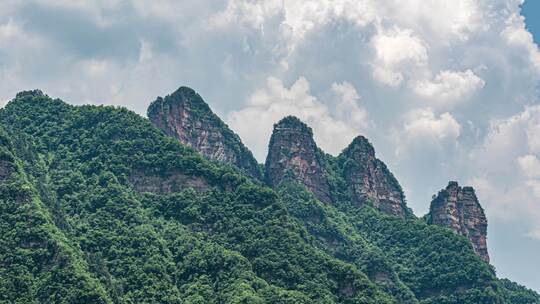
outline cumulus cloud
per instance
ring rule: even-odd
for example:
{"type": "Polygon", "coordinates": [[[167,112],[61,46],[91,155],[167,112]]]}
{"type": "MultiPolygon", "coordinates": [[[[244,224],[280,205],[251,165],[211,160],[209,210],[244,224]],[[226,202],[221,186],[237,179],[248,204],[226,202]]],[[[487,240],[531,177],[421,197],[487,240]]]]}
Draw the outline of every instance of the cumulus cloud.
{"type": "Polygon", "coordinates": [[[456,102],[468,97],[474,92],[483,88],[486,82],[469,69],[463,72],[459,72],[446,70],[442,71],[432,80],[424,80],[418,81],[412,85],[414,92],[418,95],[435,104],[444,104],[456,102]]]}
{"type": "Polygon", "coordinates": [[[461,127],[451,114],[447,112],[442,114],[437,117],[432,110],[426,109],[412,110],[407,116],[406,121],[403,127],[404,132],[408,137],[413,138],[426,137],[438,140],[448,139],[455,141],[458,137],[460,133],[461,127]]]}
{"type": "Polygon", "coordinates": [[[241,0],[228,0],[225,9],[210,16],[207,20],[207,26],[210,30],[221,31],[233,28],[240,29],[244,36],[250,36],[245,32],[254,31],[262,35],[267,47],[272,50],[273,59],[281,64],[278,66],[285,70],[288,70],[288,62],[299,44],[303,42],[308,34],[315,30],[338,20],[344,20],[353,24],[357,27],[362,28],[374,22],[378,18],[372,0],[308,0],[304,1],[260,0],[251,1],[241,0]]]}
{"type": "Polygon", "coordinates": [[[540,162],[536,156],[534,155],[524,155],[526,156],[519,157],[517,160],[521,170],[524,175],[531,178],[539,178],[540,176],[540,162]]]}
{"type": "MultiPolygon", "coordinates": [[[[532,173],[540,156],[540,116],[537,109],[540,78],[540,53],[520,15],[521,0],[455,0],[451,1],[395,0],[200,0],[196,1],[150,0],[77,1],[57,0],[2,0],[0,6],[0,101],[9,100],[20,90],[38,88],[72,103],[106,103],[126,106],[144,115],[147,105],[159,95],[170,93],[181,85],[188,85],[197,90],[213,108],[229,122],[260,160],[264,159],[272,124],[285,115],[297,115],[313,127],[318,144],[327,151],[337,153],[359,132],[369,136],[379,155],[395,173],[406,192],[409,204],[420,216],[428,208],[430,197],[452,178],[475,185],[492,223],[500,219],[538,235],[538,177],[532,173]]],[[[518,274],[512,263],[494,259],[500,272],[518,274]]],[[[494,244],[508,243],[508,235],[493,233],[494,244]]],[[[501,245],[497,251],[510,250],[501,245]]]]}
{"type": "Polygon", "coordinates": [[[387,65],[397,65],[403,62],[411,62],[415,64],[424,64],[427,59],[427,50],[424,42],[419,38],[414,36],[410,30],[402,30],[397,27],[386,33],[374,36],[372,42],[376,51],[377,59],[387,65]]]}
{"type": "Polygon", "coordinates": [[[505,220],[525,220],[528,224],[529,236],[537,236],[537,232],[540,228],[540,184],[540,163],[536,148],[537,137],[532,135],[536,132],[540,116],[540,106],[526,107],[522,112],[505,119],[493,121],[486,137],[481,146],[471,152],[471,162],[478,173],[482,173],[482,177],[478,176],[472,179],[475,185],[481,187],[480,196],[484,198],[488,206],[488,213],[505,220]]]}
{"type": "Polygon", "coordinates": [[[530,61],[537,70],[540,71],[540,51],[537,45],[533,42],[533,38],[531,34],[526,29],[524,23],[524,17],[516,13],[510,15],[506,21],[506,26],[501,33],[508,45],[515,48],[522,49],[527,55],[530,61]]]}
{"type": "Polygon", "coordinates": [[[210,17],[209,21],[209,25],[214,28],[235,25],[239,25],[251,27],[258,30],[264,30],[263,26],[266,20],[281,14],[283,18],[281,23],[290,27],[297,39],[303,38],[308,32],[318,26],[326,24],[336,19],[342,18],[352,22],[358,26],[364,26],[373,21],[376,17],[376,13],[372,1],[366,0],[355,1],[351,0],[308,0],[300,2],[296,1],[266,0],[244,1],[246,0],[229,0],[224,10],[210,17]]]}
{"type": "Polygon", "coordinates": [[[489,9],[482,5],[480,1],[470,0],[442,1],[431,1],[413,0],[405,1],[393,0],[378,4],[384,8],[384,10],[392,15],[392,19],[396,19],[406,24],[424,27],[424,32],[428,33],[436,39],[443,38],[447,41],[467,41],[471,35],[479,31],[485,31],[489,26],[485,16],[489,14],[489,9]]]}
{"type": "Polygon", "coordinates": [[[272,130],[272,125],[287,115],[296,115],[313,129],[316,142],[327,152],[336,154],[356,136],[363,130],[369,127],[368,115],[358,104],[360,97],[354,87],[349,82],[335,83],[330,87],[334,98],[333,109],[331,109],[324,103],[311,94],[309,81],[302,77],[298,78],[290,87],[286,87],[279,79],[269,77],[265,87],[257,90],[251,95],[245,108],[229,113],[227,122],[242,138],[248,146],[255,147],[254,154],[262,162],[266,156],[266,149],[256,148],[267,146],[272,130]]]}
{"type": "Polygon", "coordinates": [[[409,112],[404,115],[404,120],[403,124],[395,133],[395,153],[400,157],[410,157],[412,153],[416,153],[420,150],[429,151],[434,154],[438,150],[445,149],[457,146],[457,140],[461,131],[461,126],[450,113],[446,112],[439,115],[435,114],[432,109],[426,109],[416,109],[409,112]]]}
{"type": "Polygon", "coordinates": [[[0,46],[7,47],[7,43],[19,34],[20,34],[20,28],[11,20],[8,21],[8,22],[4,24],[0,24],[0,46]]]}
{"type": "Polygon", "coordinates": [[[426,43],[414,35],[411,30],[404,30],[396,27],[389,31],[377,34],[372,38],[371,43],[375,51],[376,57],[376,61],[374,65],[373,75],[375,79],[387,85],[394,87],[399,86],[404,78],[403,72],[410,72],[419,66],[424,66],[428,59],[426,43]]]}

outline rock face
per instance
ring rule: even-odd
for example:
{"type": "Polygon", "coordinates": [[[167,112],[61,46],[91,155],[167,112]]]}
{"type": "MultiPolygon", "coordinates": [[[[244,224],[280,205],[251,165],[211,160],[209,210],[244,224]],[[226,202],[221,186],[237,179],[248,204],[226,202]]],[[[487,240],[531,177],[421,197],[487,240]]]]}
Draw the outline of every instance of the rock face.
{"type": "Polygon", "coordinates": [[[186,87],[181,87],[176,92],[163,98],[159,97],[149,106],[147,114],[150,121],[168,135],[178,139],[182,143],[193,148],[209,159],[235,166],[243,172],[256,179],[262,180],[262,175],[257,162],[250,151],[243,145],[239,137],[217,116],[212,112],[210,108],[194,90],[186,87]]]}
{"type": "Polygon", "coordinates": [[[142,193],[147,192],[163,195],[179,192],[188,188],[192,188],[198,191],[203,191],[211,187],[206,180],[200,177],[186,175],[179,172],[170,172],[167,174],[152,174],[145,172],[138,171],[131,174],[128,178],[135,190],[142,193]]]}
{"type": "Polygon", "coordinates": [[[428,223],[450,228],[458,234],[468,237],[472,244],[475,251],[481,258],[487,262],[490,260],[487,248],[487,219],[483,209],[479,203],[474,190],[472,187],[460,187],[457,182],[451,181],[443,191],[442,189],[431,203],[428,223]]]}
{"type": "Polygon", "coordinates": [[[360,205],[370,200],[374,207],[384,213],[400,217],[405,217],[409,212],[406,206],[404,194],[398,182],[383,162],[376,158],[374,148],[364,136],[358,136],[353,141],[338,157],[343,168],[343,174],[346,181],[349,193],[353,204],[360,205]]]}
{"type": "Polygon", "coordinates": [[[332,201],[327,175],[323,166],[321,151],[316,146],[311,129],[297,118],[289,115],[274,125],[273,133],[270,140],[269,150],[265,165],[266,181],[270,186],[275,187],[285,178],[290,177],[295,179],[302,183],[321,201],[327,203],[331,203],[332,201]]]}

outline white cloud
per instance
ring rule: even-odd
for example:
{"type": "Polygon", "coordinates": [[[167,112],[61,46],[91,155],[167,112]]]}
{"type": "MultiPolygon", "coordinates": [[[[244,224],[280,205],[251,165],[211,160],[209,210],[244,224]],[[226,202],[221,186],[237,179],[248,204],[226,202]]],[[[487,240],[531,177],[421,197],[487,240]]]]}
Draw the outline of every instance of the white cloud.
{"type": "MultiPolygon", "coordinates": [[[[535,152],[537,139],[531,135],[540,119],[540,106],[526,107],[522,112],[505,119],[493,121],[487,135],[481,145],[471,153],[470,163],[476,174],[482,173],[483,185],[475,182],[475,186],[481,187],[482,191],[477,191],[487,206],[486,211],[494,217],[506,220],[519,220],[526,224],[530,231],[529,236],[539,236],[536,232],[540,230],[540,186],[540,162],[535,152]]],[[[475,180],[481,179],[477,176],[475,180]]]]}
{"type": "MultiPolygon", "coordinates": [[[[172,92],[180,85],[192,86],[227,120],[259,158],[264,159],[272,124],[287,114],[297,115],[313,127],[319,144],[327,151],[337,152],[355,135],[367,132],[379,155],[392,169],[406,191],[410,206],[417,210],[427,210],[430,194],[445,185],[449,178],[473,182],[490,218],[503,219],[530,231],[540,231],[539,199],[535,193],[538,177],[530,170],[537,165],[532,157],[540,158],[540,112],[534,104],[539,102],[540,55],[520,16],[520,0],[384,0],[230,0],[210,1],[135,0],[131,1],[2,0],[0,6],[0,100],[10,100],[19,90],[40,88],[50,95],[73,103],[94,102],[124,105],[142,114],[156,96],[172,92]],[[85,34],[92,28],[114,43],[100,43],[102,38],[85,34]],[[46,12],[54,12],[57,18],[47,19],[46,12]]],[[[502,243],[506,235],[490,235],[502,243]]]]}
{"type": "Polygon", "coordinates": [[[405,135],[410,138],[429,138],[437,140],[442,140],[449,139],[455,142],[460,134],[461,126],[450,113],[443,113],[437,117],[433,111],[429,109],[417,109],[419,110],[414,110],[408,113],[403,129],[405,135]]]}
{"type": "Polygon", "coordinates": [[[279,67],[287,71],[290,58],[309,33],[338,21],[346,21],[358,28],[364,28],[379,21],[373,0],[307,0],[303,1],[285,0],[229,0],[225,9],[207,18],[207,29],[214,31],[226,31],[232,28],[239,30],[245,35],[249,32],[258,32],[268,44],[267,48],[272,48],[275,62],[279,62],[279,67]]]}
{"type": "Polygon", "coordinates": [[[252,1],[232,0],[227,3],[226,9],[218,13],[211,16],[208,20],[208,26],[212,29],[217,29],[215,30],[223,29],[231,25],[239,25],[262,31],[265,20],[278,14],[282,11],[281,1],[274,0],[266,1],[252,1]]]}
{"type": "Polygon", "coordinates": [[[19,26],[14,23],[13,20],[9,20],[8,22],[4,24],[0,24],[0,47],[8,47],[8,43],[14,38],[21,34],[21,30],[19,26]]]}
{"type": "Polygon", "coordinates": [[[540,106],[531,106],[522,111],[522,112],[504,119],[492,121],[481,146],[477,149],[472,151],[472,158],[477,160],[480,165],[486,170],[495,171],[505,171],[516,167],[515,160],[524,155],[536,153],[537,139],[535,136],[540,118],[540,106]]]}
{"type": "Polygon", "coordinates": [[[337,100],[334,105],[336,117],[351,124],[357,128],[366,129],[371,125],[367,112],[358,105],[360,98],[354,86],[348,82],[341,83],[332,83],[331,89],[337,98],[337,100]]]}
{"type": "Polygon", "coordinates": [[[529,108],[525,113],[526,118],[523,119],[528,119],[527,124],[526,130],[527,140],[527,144],[531,152],[536,153],[540,153],[540,114],[538,114],[538,108],[529,108]]]}
{"type": "Polygon", "coordinates": [[[152,44],[147,41],[143,39],[141,39],[140,42],[139,61],[141,63],[147,62],[151,60],[153,56],[153,51],[152,44]]]}
{"type": "Polygon", "coordinates": [[[92,60],[84,60],[79,62],[78,64],[82,72],[89,76],[94,77],[101,77],[106,73],[109,68],[110,63],[104,60],[90,59],[92,60]]]}
{"type": "Polygon", "coordinates": [[[538,180],[531,179],[526,182],[526,185],[529,186],[536,199],[540,199],[540,181],[538,180]]]}
{"type": "Polygon", "coordinates": [[[538,229],[534,229],[529,232],[528,235],[530,237],[537,240],[540,240],[540,228],[536,228],[538,229]]]}
{"type": "Polygon", "coordinates": [[[226,9],[214,15],[209,18],[209,25],[213,28],[221,28],[233,25],[239,25],[250,27],[257,30],[264,30],[264,25],[265,21],[278,15],[282,15],[281,25],[287,25],[292,31],[295,38],[298,39],[304,38],[305,34],[317,27],[328,23],[333,20],[341,18],[352,22],[358,26],[362,27],[373,21],[376,17],[376,13],[372,1],[366,0],[308,0],[304,1],[284,0],[257,0],[253,1],[237,0],[229,0],[226,9]]]}
{"type": "Polygon", "coordinates": [[[331,88],[336,100],[334,111],[311,94],[309,82],[305,78],[301,77],[292,84],[290,88],[285,87],[281,80],[269,77],[265,87],[256,91],[250,98],[245,108],[229,113],[227,122],[242,138],[247,145],[254,148],[254,153],[261,162],[266,156],[266,149],[271,133],[273,124],[288,115],[293,115],[298,117],[306,123],[313,129],[316,142],[326,151],[330,153],[338,153],[356,136],[370,124],[365,111],[357,104],[360,98],[354,87],[349,82],[339,83],[334,83],[331,88]]]}
{"type": "Polygon", "coordinates": [[[392,69],[391,69],[384,67],[374,66],[373,69],[373,77],[378,81],[388,86],[393,87],[398,87],[402,82],[404,78],[403,74],[401,72],[397,72],[392,69]]]}
{"type": "Polygon", "coordinates": [[[432,36],[436,39],[445,38],[444,43],[456,41],[464,41],[468,40],[471,34],[481,30],[487,30],[489,24],[486,19],[485,15],[489,12],[489,7],[481,7],[481,2],[473,0],[435,1],[411,0],[405,1],[393,0],[391,1],[381,1],[380,5],[388,12],[393,20],[398,20],[410,26],[421,27],[432,36]]]}
{"type": "Polygon", "coordinates": [[[392,66],[400,64],[404,62],[411,62],[420,65],[425,64],[427,57],[427,49],[425,43],[419,38],[413,35],[412,30],[405,30],[397,28],[394,28],[386,33],[375,35],[371,41],[376,52],[377,59],[381,61],[383,64],[392,66]]]}
{"type": "Polygon", "coordinates": [[[404,115],[402,125],[392,131],[394,151],[395,156],[399,159],[413,158],[419,155],[427,154],[433,157],[439,154],[455,150],[458,143],[458,138],[461,132],[461,126],[449,112],[438,115],[435,114],[432,109],[427,108],[425,109],[417,109],[410,111],[404,115]]]}
{"type": "Polygon", "coordinates": [[[517,14],[512,14],[506,21],[506,26],[503,30],[501,34],[506,41],[508,45],[512,47],[524,50],[528,56],[530,61],[536,69],[540,72],[540,51],[537,45],[533,41],[533,36],[526,30],[523,17],[517,14]]]}
{"type": "Polygon", "coordinates": [[[517,161],[523,174],[528,177],[533,178],[540,178],[540,162],[536,156],[534,155],[524,155],[526,156],[518,157],[517,161]]]}
{"type": "Polygon", "coordinates": [[[437,75],[433,81],[429,80],[424,80],[418,81],[412,84],[413,91],[418,95],[424,98],[433,104],[446,104],[460,101],[468,97],[474,92],[483,88],[486,82],[469,69],[463,72],[459,72],[447,70],[442,71],[437,75]]]}
{"type": "Polygon", "coordinates": [[[375,35],[371,40],[371,44],[375,51],[376,57],[374,65],[373,75],[375,79],[387,85],[394,87],[398,86],[404,78],[403,73],[417,67],[426,65],[428,58],[426,43],[422,40],[414,35],[411,30],[405,30],[396,27],[389,31],[375,35]]]}

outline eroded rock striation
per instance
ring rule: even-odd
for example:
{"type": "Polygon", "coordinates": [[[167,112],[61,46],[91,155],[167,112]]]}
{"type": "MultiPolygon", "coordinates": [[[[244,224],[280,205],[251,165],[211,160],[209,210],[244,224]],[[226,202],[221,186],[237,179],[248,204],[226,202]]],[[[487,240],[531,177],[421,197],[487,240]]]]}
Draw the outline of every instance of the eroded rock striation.
{"type": "Polygon", "coordinates": [[[134,171],[128,178],[135,190],[142,193],[147,192],[163,195],[167,195],[172,193],[179,192],[188,188],[191,188],[197,191],[203,191],[209,189],[211,186],[205,179],[201,177],[184,174],[180,172],[169,172],[165,174],[153,174],[148,172],[134,171]]]}
{"type": "Polygon", "coordinates": [[[209,159],[235,166],[248,175],[256,179],[262,180],[262,174],[258,164],[252,154],[243,144],[238,136],[216,115],[212,111],[199,94],[189,87],[182,87],[164,98],[159,97],[149,106],[147,114],[150,121],[168,135],[178,139],[182,143],[193,148],[209,159]]]}
{"type": "Polygon", "coordinates": [[[483,209],[479,203],[474,190],[472,187],[460,187],[457,182],[451,181],[445,189],[441,190],[431,203],[428,219],[429,223],[449,228],[460,235],[466,236],[471,242],[475,251],[481,258],[487,262],[490,260],[487,248],[487,219],[483,209]]]}
{"type": "Polygon", "coordinates": [[[401,187],[396,179],[384,163],[375,157],[375,150],[369,141],[364,136],[358,136],[353,141],[339,156],[340,162],[342,165],[344,178],[346,181],[351,200],[353,204],[360,205],[368,201],[376,208],[384,213],[400,217],[405,217],[410,212],[406,206],[404,194],[401,187]]]}
{"type": "Polygon", "coordinates": [[[289,116],[284,118],[274,125],[273,132],[270,141],[268,154],[265,165],[266,181],[270,186],[275,187],[284,179],[288,177],[293,178],[304,184],[320,201],[327,203],[331,203],[332,199],[326,173],[323,164],[323,154],[316,146],[311,128],[294,116],[289,116]]]}

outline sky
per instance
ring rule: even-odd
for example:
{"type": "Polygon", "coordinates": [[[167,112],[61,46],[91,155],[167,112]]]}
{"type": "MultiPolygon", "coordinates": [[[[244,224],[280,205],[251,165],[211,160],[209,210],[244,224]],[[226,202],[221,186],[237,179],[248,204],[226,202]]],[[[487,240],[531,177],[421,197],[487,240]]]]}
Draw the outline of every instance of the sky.
{"type": "Polygon", "coordinates": [[[409,205],[419,217],[428,211],[431,198],[451,180],[474,187],[487,214],[489,223],[488,244],[492,261],[500,277],[506,277],[540,291],[540,120],[540,50],[533,40],[540,41],[540,0],[406,0],[132,0],[1,0],[0,5],[0,106],[5,105],[18,91],[39,88],[49,95],[74,104],[103,104],[124,106],[144,116],[150,102],[185,85],[194,88],[243,140],[260,162],[264,162],[272,125],[285,115],[296,115],[312,127],[318,146],[335,156],[358,134],[366,135],[373,144],[379,157],[389,166],[404,188],[409,205]]]}
{"type": "Polygon", "coordinates": [[[525,17],[526,27],[531,33],[536,44],[540,43],[540,1],[536,0],[527,0],[522,6],[522,15],[525,17]]]}

